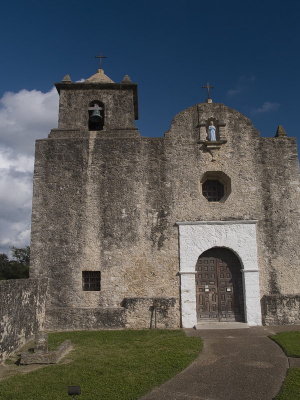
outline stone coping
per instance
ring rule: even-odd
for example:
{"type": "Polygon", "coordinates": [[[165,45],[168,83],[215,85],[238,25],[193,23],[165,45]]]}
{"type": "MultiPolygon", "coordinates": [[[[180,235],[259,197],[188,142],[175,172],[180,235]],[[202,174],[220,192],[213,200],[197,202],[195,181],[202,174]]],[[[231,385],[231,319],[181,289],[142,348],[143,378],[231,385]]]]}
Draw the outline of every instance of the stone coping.
{"type": "Polygon", "coordinates": [[[222,225],[241,224],[255,224],[259,221],[257,220],[225,220],[223,221],[217,220],[215,221],[190,221],[176,222],[176,225],[222,225]]]}
{"type": "Polygon", "coordinates": [[[70,340],[66,340],[54,351],[36,351],[32,353],[28,352],[21,353],[20,365],[36,364],[55,364],[59,362],[63,356],[70,352],[73,348],[72,344],[70,340]]]}

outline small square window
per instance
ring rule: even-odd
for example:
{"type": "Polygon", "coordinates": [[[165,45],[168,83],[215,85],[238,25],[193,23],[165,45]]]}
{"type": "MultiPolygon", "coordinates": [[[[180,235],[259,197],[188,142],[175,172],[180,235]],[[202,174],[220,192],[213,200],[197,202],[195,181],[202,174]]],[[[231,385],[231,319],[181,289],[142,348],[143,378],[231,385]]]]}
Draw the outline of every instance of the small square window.
{"type": "Polygon", "coordinates": [[[100,271],[82,271],[82,287],[83,291],[100,291],[101,287],[101,275],[100,271]]]}

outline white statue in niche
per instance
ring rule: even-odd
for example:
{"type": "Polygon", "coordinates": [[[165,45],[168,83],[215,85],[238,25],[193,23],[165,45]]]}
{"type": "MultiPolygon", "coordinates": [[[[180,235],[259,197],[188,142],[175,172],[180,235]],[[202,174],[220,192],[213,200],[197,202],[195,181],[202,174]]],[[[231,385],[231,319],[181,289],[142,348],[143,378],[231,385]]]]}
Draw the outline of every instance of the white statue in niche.
{"type": "Polygon", "coordinates": [[[217,140],[216,135],[216,127],[214,126],[213,121],[211,121],[209,126],[208,129],[208,140],[211,141],[215,141],[217,140]]]}

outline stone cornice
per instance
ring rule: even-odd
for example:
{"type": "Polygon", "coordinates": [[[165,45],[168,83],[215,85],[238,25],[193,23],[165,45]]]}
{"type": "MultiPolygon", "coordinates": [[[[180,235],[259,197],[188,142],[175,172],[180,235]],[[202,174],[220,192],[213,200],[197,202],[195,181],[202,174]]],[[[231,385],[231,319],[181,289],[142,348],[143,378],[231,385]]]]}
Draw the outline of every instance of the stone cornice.
{"type": "Polygon", "coordinates": [[[176,225],[200,225],[223,225],[242,224],[255,224],[259,221],[257,220],[233,220],[223,221],[217,220],[219,221],[190,221],[176,222],[176,225]]]}

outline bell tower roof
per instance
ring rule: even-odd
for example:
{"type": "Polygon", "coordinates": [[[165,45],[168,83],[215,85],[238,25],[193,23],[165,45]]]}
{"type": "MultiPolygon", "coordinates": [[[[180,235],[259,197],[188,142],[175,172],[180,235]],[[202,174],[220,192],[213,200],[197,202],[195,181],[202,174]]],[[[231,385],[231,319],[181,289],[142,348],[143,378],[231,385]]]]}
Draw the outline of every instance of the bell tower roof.
{"type": "Polygon", "coordinates": [[[114,83],[113,79],[112,81],[107,75],[106,76],[103,69],[98,69],[97,73],[86,79],[85,82],[105,83],[114,83]]]}

